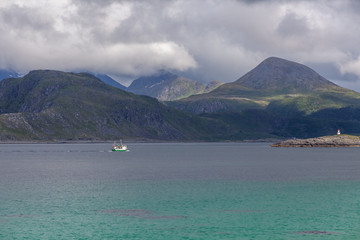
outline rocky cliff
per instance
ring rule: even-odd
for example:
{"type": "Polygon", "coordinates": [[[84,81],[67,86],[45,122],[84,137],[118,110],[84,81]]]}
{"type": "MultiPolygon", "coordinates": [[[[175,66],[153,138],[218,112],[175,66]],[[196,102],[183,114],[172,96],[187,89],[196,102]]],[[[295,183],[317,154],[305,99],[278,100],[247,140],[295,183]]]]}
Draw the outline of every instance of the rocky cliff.
{"type": "Polygon", "coordinates": [[[150,96],[156,98],[161,101],[171,101],[179,99],[185,98],[192,95],[208,92],[223,84],[217,81],[213,81],[206,85],[198,81],[182,77],[167,71],[162,70],[157,73],[149,76],[144,76],[134,80],[130,86],[125,90],[138,94],[150,96]]]}

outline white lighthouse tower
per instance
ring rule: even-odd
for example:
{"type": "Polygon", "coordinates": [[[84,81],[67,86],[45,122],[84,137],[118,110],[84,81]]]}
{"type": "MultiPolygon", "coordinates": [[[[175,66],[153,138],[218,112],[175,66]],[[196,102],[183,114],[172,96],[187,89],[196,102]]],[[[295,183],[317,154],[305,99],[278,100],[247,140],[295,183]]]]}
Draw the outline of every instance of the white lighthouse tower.
{"type": "Polygon", "coordinates": [[[337,135],[338,135],[342,134],[340,133],[340,129],[337,130],[337,135]]]}

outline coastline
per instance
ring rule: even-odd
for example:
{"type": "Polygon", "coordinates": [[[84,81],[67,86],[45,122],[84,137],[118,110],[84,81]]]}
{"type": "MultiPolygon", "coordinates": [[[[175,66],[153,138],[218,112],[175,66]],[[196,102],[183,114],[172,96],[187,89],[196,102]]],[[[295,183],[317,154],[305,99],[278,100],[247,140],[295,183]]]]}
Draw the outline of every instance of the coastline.
{"type": "Polygon", "coordinates": [[[341,135],[325,136],[316,138],[300,139],[291,139],[271,144],[271,147],[360,147],[360,136],[346,135],[341,135]]]}

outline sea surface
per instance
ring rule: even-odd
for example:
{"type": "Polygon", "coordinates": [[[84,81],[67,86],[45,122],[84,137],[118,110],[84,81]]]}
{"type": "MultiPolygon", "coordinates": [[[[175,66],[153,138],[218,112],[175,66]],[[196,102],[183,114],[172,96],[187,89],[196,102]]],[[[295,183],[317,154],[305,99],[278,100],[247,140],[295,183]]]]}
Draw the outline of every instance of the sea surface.
{"type": "Polygon", "coordinates": [[[0,239],[207,239],[297,240],[332,239],[360,240],[360,148],[271,148],[268,143],[128,143],[129,152],[110,152],[111,144],[0,144],[0,239]]]}

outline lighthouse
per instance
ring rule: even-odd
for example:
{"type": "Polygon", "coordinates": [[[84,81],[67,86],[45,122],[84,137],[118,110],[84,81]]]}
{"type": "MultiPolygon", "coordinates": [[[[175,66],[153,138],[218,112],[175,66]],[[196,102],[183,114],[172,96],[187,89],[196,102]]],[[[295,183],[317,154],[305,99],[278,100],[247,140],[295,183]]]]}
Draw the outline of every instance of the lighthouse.
{"type": "Polygon", "coordinates": [[[337,130],[337,135],[338,135],[342,134],[340,133],[340,129],[337,130]]]}

